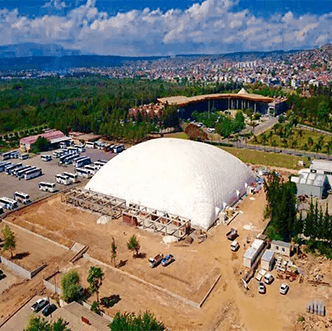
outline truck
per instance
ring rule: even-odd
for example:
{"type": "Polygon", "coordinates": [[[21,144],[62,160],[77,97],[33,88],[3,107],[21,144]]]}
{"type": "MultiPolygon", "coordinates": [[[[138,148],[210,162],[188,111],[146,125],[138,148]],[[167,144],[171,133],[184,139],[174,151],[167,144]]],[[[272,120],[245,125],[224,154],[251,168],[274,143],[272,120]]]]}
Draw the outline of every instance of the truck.
{"type": "Polygon", "coordinates": [[[228,240],[232,240],[232,241],[237,238],[238,234],[236,229],[232,228],[231,229],[226,235],[226,236],[228,240]]]}
{"type": "Polygon", "coordinates": [[[157,255],[153,258],[149,258],[149,267],[153,268],[157,266],[158,266],[158,265],[162,260],[164,256],[163,254],[159,254],[157,255]]]}

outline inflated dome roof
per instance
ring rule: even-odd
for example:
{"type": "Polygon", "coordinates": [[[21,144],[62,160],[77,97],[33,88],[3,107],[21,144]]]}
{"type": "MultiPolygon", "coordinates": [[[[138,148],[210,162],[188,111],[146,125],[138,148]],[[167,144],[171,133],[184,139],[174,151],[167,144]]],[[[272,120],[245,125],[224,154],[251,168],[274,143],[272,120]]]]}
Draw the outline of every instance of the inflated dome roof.
{"type": "Polygon", "coordinates": [[[96,173],[86,186],[86,189],[124,199],[128,203],[133,203],[191,219],[192,226],[207,228],[214,222],[220,212],[226,205],[230,205],[246,192],[246,187],[253,182],[254,176],[247,166],[237,158],[221,149],[207,144],[180,139],[166,138],[160,138],[141,143],[130,148],[111,160],[96,173]]]}

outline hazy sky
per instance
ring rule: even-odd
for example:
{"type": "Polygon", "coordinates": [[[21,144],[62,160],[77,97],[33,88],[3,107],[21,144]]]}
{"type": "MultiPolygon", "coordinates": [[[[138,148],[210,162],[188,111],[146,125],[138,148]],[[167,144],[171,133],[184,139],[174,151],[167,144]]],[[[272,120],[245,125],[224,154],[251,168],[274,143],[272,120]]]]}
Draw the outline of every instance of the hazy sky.
{"type": "Polygon", "coordinates": [[[149,55],[195,53],[217,53],[254,50],[299,49],[319,46],[332,41],[332,0],[207,0],[203,1],[191,0],[122,0],[52,0],[46,1],[32,0],[0,0],[0,45],[14,44],[23,42],[56,43],[66,48],[77,49],[87,53],[129,55],[149,55]]]}

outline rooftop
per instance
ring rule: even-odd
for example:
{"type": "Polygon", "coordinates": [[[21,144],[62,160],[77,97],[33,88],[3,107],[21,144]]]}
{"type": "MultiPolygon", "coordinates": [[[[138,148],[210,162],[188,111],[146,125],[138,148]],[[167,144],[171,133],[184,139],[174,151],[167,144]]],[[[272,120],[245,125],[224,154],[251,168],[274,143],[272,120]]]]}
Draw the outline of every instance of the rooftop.
{"type": "Polygon", "coordinates": [[[55,320],[59,318],[63,318],[68,323],[67,327],[72,331],[108,331],[111,329],[107,326],[110,324],[110,321],[100,316],[93,312],[89,309],[76,302],[73,302],[65,306],[56,310],[53,314],[53,319],[55,320]],[[86,319],[90,324],[88,324],[82,321],[82,317],[86,319]]]}
{"type": "Polygon", "coordinates": [[[191,103],[204,102],[202,101],[221,99],[233,98],[237,99],[241,99],[259,102],[271,103],[274,99],[270,97],[266,97],[261,95],[247,93],[243,88],[239,93],[215,94],[210,94],[194,96],[190,97],[182,96],[178,96],[159,98],[156,100],[164,104],[168,103],[170,105],[182,106],[186,106],[191,103]]]}
{"type": "Polygon", "coordinates": [[[324,186],[324,181],[325,183],[326,176],[322,174],[306,172],[302,172],[299,177],[295,176],[293,176],[291,177],[291,181],[297,184],[309,185],[321,187],[324,186]]]}
{"type": "Polygon", "coordinates": [[[35,135],[26,137],[21,139],[20,142],[20,144],[30,144],[30,145],[36,142],[36,141],[40,136],[45,138],[50,141],[54,139],[65,137],[65,134],[62,132],[58,130],[54,131],[52,131],[45,133],[35,135]]]}
{"type": "Polygon", "coordinates": [[[290,248],[291,244],[283,241],[272,240],[272,244],[273,244],[284,247],[289,248],[290,248]]]}

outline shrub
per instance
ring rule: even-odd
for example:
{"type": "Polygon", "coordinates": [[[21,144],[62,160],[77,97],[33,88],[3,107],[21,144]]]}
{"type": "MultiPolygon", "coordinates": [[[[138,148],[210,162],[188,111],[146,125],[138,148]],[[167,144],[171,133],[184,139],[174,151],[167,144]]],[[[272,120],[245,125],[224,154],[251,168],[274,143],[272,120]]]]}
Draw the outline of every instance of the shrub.
{"type": "Polygon", "coordinates": [[[94,301],[91,306],[90,310],[100,315],[101,312],[98,302],[94,301]]]}

